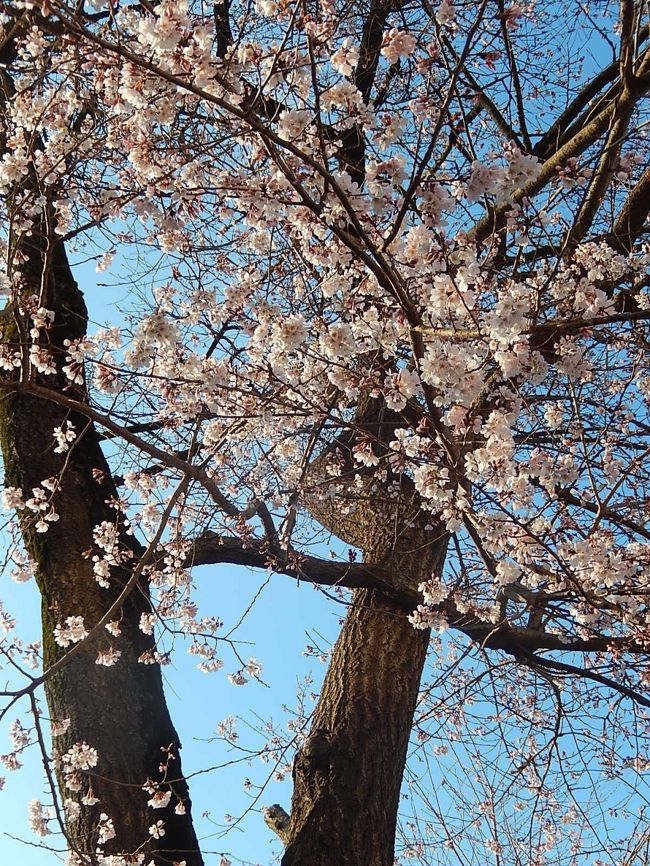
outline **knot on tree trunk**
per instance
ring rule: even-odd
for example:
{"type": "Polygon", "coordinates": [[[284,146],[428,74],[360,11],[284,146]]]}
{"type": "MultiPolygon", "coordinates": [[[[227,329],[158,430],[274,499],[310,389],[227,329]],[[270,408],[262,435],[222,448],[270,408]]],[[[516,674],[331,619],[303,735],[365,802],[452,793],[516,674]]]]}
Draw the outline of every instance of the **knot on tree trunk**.
{"type": "Polygon", "coordinates": [[[290,816],[282,806],[278,804],[274,804],[261,810],[266,824],[280,839],[285,845],[288,840],[288,834],[290,823],[290,816]]]}

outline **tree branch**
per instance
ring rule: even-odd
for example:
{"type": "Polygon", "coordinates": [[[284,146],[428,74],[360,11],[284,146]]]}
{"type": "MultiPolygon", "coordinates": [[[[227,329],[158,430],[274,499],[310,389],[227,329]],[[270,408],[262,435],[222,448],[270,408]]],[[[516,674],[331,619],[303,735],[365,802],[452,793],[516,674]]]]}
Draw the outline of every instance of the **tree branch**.
{"type": "Polygon", "coordinates": [[[625,255],[630,253],[636,240],[644,229],[650,212],[650,167],[647,167],[631,191],[614,225],[613,231],[605,236],[605,240],[616,250],[625,255]]]}
{"type": "MultiPolygon", "coordinates": [[[[615,61],[605,68],[586,84],[573,100],[553,123],[534,147],[533,154],[539,158],[545,160],[549,158],[575,134],[590,119],[584,116],[569,130],[570,125],[575,121],[579,114],[602,89],[616,80],[619,76],[620,68],[619,62],[615,61]]],[[[589,114],[593,115],[600,112],[606,103],[612,100],[618,91],[618,82],[593,106],[589,107],[589,114]]],[[[649,26],[645,25],[640,31],[637,41],[639,45],[646,41],[650,30],[649,26]]]]}
{"type": "MultiPolygon", "coordinates": [[[[192,549],[184,566],[189,568],[201,565],[228,563],[268,570],[316,585],[354,589],[371,589],[386,595],[409,615],[422,600],[420,594],[412,590],[397,588],[394,584],[394,577],[390,569],[370,563],[344,563],[325,560],[292,550],[282,555],[272,554],[264,541],[224,537],[208,532],[194,540],[192,549]]],[[[638,655],[647,654],[650,650],[646,643],[632,638],[599,635],[589,638],[570,638],[536,629],[512,626],[505,622],[495,624],[479,618],[476,614],[461,612],[452,596],[431,609],[446,617],[451,630],[459,631],[485,649],[501,650],[513,656],[523,653],[543,650],[567,653],[580,652],[603,652],[613,649],[638,655]]]]}
{"type": "Polygon", "coordinates": [[[595,671],[570,664],[540,657],[533,654],[524,654],[516,659],[531,668],[540,667],[550,670],[592,680],[608,687],[615,691],[646,707],[650,707],[650,700],[637,691],[595,671]]]}
{"type": "MultiPolygon", "coordinates": [[[[569,254],[584,237],[591,226],[606,193],[617,166],[622,146],[638,100],[634,83],[634,70],[631,32],[634,20],[634,4],[626,1],[622,3],[623,21],[623,30],[621,38],[620,76],[622,84],[620,96],[615,100],[610,126],[597,167],[591,179],[577,215],[568,234],[565,246],[565,254],[569,254]]],[[[639,67],[639,74],[643,75],[650,67],[650,55],[647,51],[639,67]]]]}
{"type": "Polygon", "coordinates": [[[217,49],[216,53],[219,58],[224,59],[233,39],[230,23],[230,0],[216,0],[213,4],[213,15],[215,26],[215,33],[217,41],[217,49]]]}
{"type": "MultiPolygon", "coordinates": [[[[515,191],[508,200],[483,217],[475,226],[472,233],[477,243],[481,243],[504,224],[505,214],[511,209],[513,204],[520,204],[523,199],[532,197],[541,191],[556,175],[557,169],[569,160],[582,154],[607,130],[610,125],[618,103],[611,102],[589,123],[579,131],[544,163],[537,177],[515,191]]],[[[642,76],[637,79],[638,83],[627,99],[635,104],[645,94],[650,86],[650,80],[646,81],[646,73],[650,63],[650,50],[645,51],[641,65],[642,76]]]]}

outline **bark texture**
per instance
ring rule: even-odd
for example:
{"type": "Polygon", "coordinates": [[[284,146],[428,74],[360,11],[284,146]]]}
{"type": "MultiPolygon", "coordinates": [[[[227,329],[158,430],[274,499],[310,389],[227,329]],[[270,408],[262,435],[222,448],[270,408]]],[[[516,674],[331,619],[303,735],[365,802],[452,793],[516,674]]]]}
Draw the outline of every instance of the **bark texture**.
{"type": "MultiPolygon", "coordinates": [[[[89,792],[99,799],[97,805],[82,805],[78,818],[68,808],[66,821],[70,847],[82,856],[82,862],[95,862],[101,813],[113,820],[115,837],[104,844],[104,852],[143,852],[157,864],[185,861],[188,866],[201,866],[202,862],[190,815],[190,802],[179,756],[180,743],[167,710],[159,665],[138,663],[139,656],[154,648],[152,639],[139,630],[140,614],[150,610],[147,584],[141,581],[118,613],[122,635],[112,638],[105,629],[46,680],[45,688],[50,718],[59,723],[69,719],[67,730],[54,739],[59,756],[79,742],[85,742],[99,751],[98,765],[81,778],[78,792],[69,787],[62,762],[55,767],[62,796],[78,801],[89,792]],[[170,805],[155,811],[146,804],[151,795],[141,789],[147,781],[161,782],[161,791],[172,790],[170,805]],[[97,652],[110,646],[122,652],[118,663],[110,668],[96,664],[97,652]],[[149,833],[149,827],[159,819],[165,820],[165,836],[156,840],[149,833]],[[174,813],[179,802],[184,805],[185,814],[174,813]]],[[[88,631],[100,619],[121,592],[142,550],[121,528],[122,542],[129,545],[133,558],[122,567],[113,569],[110,588],[101,588],[93,575],[93,528],[103,521],[120,526],[117,511],[109,504],[117,495],[94,428],[85,418],[71,414],[56,404],[13,391],[0,394],[0,435],[7,485],[22,488],[26,497],[47,478],[57,477],[58,487],[51,500],[59,518],[44,535],[36,532],[29,511],[20,516],[25,544],[37,567],[36,577],[42,597],[44,669],[48,669],[67,652],[54,641],[53,628],[70,616],[83,616],[88,631]],[[68,420],[80,435],[67,454],[54,453],[53,429],[68,420]]],[[[40,295],[39,304],[55,312],[55,321],[46,339],[56,358],[57,374],[36,377],[36,381],[86,399],[84,386],[71,387],[61,371],[65,357],[64,340],[83,336],[87,324],[84,300],[71,274],[63,246],[45,233],[46,219],[22,251],[24,293],[40,295]]],[[[3,339],[16,347],[29,329],[28,317],[10,308],[3,315],[3,339]]]]}
{"type": "Polygon", "coordinates": [[[392,866],[398,801],[409,736],[429,634],[413,629],[402,611],[374,591],[357,590],[335,648],[308,739],[295,760],[290,836],[281,866],[332,866],[392,866]]]}
{"type": "MultiPolygon", "coordinates": [[[[397,814],[404,764],[430,632],[414,629],[407,619],[407,611],[389,593],[362,589],[356,590],[333,653],[309,735],[295,760],[291,822],[282,866],[393,866],[397,814]]],[[[390,569],[395,589],[412,589],[443,566],[447,543],[446,533],[428,526],[426,516],[421,513],[417,494],[407,481],[391,489],[353,480],[351,453],[358,432],[371,436],[380,450],[399,421],[375,401],[361,401],[354,431],[335,443],[341,474],[330,481],[349,488],[348,505],[355,499],[355,508],[346,514],[344,498],[331,499],[317,486],[307,498],[307,507],[314,518],[351,545],[363,548],[365,560],[390,569]]],[[[312,481],[320,475],[331,452],[316,461],[311,473],[312,481]]]]}

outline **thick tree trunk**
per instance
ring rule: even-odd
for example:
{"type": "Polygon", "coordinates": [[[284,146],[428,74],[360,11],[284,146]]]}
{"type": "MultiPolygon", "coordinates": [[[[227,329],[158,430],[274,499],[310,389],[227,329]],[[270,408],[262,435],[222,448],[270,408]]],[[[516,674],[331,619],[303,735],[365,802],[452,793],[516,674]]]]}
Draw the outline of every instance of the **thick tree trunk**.
{"type": "Polygon", "coordinates": [[[294,764],[294,790],[288,843],[281,866],[392,866],[398,803],[406,753],[429,634],[413,629],[403,612],[375,591],[359,590],[355,596],[333,654],[309,736],[294,764]]]}
{"type": "MultiPolygon", "coordinates": [[[[430,632],[415,629],[407,620],[407,611],[386,594],[375,590],[357,590],[337,641],[307,739],[294,762],[294,791],[283,866],[393,866],[398,805],[405,759],[430,632]]],[[[355,482],[348,458],[354,439],[347,435],[336,444],[346,467],[335,483],[348,479],[351,500],[357,497],[354,510],[346,514],[344,495],[334,500],[316,488],[307,498],[307,507],[316,520],[349,543],[364,550],[364,560],[391,569],[396,589],[416,589],[419,583],[442,570],[448,540],[445,532],[431,528],[419,508],[419,498],[406,478],[399,495],[367,484],[361,490],[355,482]]],[[[387,437],[364,414],[363,427],[371,429],[379,442],[387,437]]],[[[311,470],[312,481],[320,475],[321,458],[311,470]]]]}
{"type": "MultiPolygon", "coordinates": [[[[154,649],[153,640],[139,629],[140,614],[150,610],[147,584],[141,581],[117,615],[122,634],[115,638],[105,631],[76,654],[44,683],[51,720],[69,726],[54,738],[59,757],[77,743],[86,742],[98,751],[98,765],[82,775],[79,791],[70,788],[64,764],[59,760],[55,769],[62,796],[79,805],[65,805],[69,844],[88,862],[95,862],[102,813],[113,821],[115,836],[102,847],[105,852],[143,853],[158,865],[184,861],[189,866],[201,866],[202,861],[191,820],[187,785],[182,775],[178,739],[165,702],[159,665],[138,663],[141,655],[154,649]],[[167,808],[155,810],[146,804],[152,795],[142,789],[146,782],[161,782],[160,790],[173,792],[167,808]],[[96,664],[97,652],[110,646],[122,653],[112,668],[96,664]],[[165,822],[165,834],[156,840],[148,830],[159,818],[165,822]],[[83,805],[82,798],[90,794],[99,800],[95,805],[83,805]]],[[[82,616],[88,631],[100,619],[120,593],[136,565],[140,549],[133,539],[121,532],[121,541],[129,545],[134,557],[127,565],[112,569],[110,588],[101,588],[93,575],[94,528],[104,521],[119,525],[118,513],[109,504],[117,495],[93,425],[51,402],[7,391],[0,400],[0,431],[6,485],[22,488],[26,497],[47,478],[57,477],[59,485],[51,501],[60,518],[44,534],[36,533],[30,512],[20,515],[25,545],[37,565],[36,577],[42,596],[44,666],[46,670],[67,652],[54,641],[54,627],[70,616],[82,616]],[[66,454],[54,454],[53,429],[68,420],[80,435],[66,454]]],[[[82,337],[86,324],[86,309],[60,243],[54,248],[45,280],[41,281],[46,239],[34,232],[23,270],[26,294],[46,286],[39,303],[56,314],[49,338],[57,360],[57,374],[36,379],[51,388],[64,389],[85,400],[85,387],[72,387],[60,371],[64,362],[64,340],[82,337]]],[[[17,346],[30,327],[25,316],[6,310],[3,339],[17,346]]]]}

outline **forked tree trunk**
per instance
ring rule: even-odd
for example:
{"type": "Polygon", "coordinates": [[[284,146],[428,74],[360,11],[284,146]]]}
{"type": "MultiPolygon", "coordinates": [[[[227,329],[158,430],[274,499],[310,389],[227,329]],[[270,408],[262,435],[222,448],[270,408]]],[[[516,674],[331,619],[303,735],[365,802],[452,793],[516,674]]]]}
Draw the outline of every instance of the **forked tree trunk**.
{"type": "MultiPolygon", "coordinates": [[[[139,656],[154,649],[153,640],[139,629],[140,614],[150,610],[147,585],[141,581],[118,614],[122,635],[114,638],[105,630],[46,681],[45,688],[50,718],[59,723],[70,720],[66,731],[55,737],[55,747],[60,756],[77,743],[85,742],[98,750],[99,764],[84,776],[78,792],[67,787],[64,766],[59,762],[56,769],[61,794],[81,805],[66,808],[66,821],[71,848],[84,855],[83,862],[95,862],[101,813],[112,818],[116,836],[104,845],[104,852],[145,853],[145,864],[153,858],[157,866],[184,861],[189,866],[201,866],[202,861],[191,819],[187,785],[182,776],[178,739],[165,702],[159,665],[138,663],[139,656]],[[160,790],[173,792],[168,807],[156,811],[146,804],[151,795],[142,790],[146,781],[165,782],[160,790]],[[96,664],[97,652],[110,646],[121,652],[121,658],[112,668],[96,664]],[[156,840],[148,830],[159,818],[165,822],[165,835],[156,840]],[[91,792],[99,801],[94,805],[82,805],[81,798],[91,792]],[[185,814],[176,814],[175,806],[184,804],[185,814]],[[168,764],[166,776],[160,771],[161,764],[168,764]]],[[[21,487],[26,497],[47,478],[57,477],[60,484],[51,501],[60,518],[43,535],[35,532],[31,513],[20,515],[25,544],[36,565],[36,579],[42,596],[43,664],[46,670],[67,652],[54,641],[53,628],[70,616],[82,616],[88,631],[103,616],[120,592],[136,564],[140,548],[122,532],[122,541],[130,545],[134,557],[127,567],[112,570],[110,589],[100,587],[93,574],[94,527],[105,521],[115,525],[119,516],[107,502],[116,498],[116,491],[94,427],[83,417],[72,415],[55,403],[10,391],[0,394],[0,434],[7,486],[21,487]],[[54,454],[53,429],[67,421],[75,425],[79,437],[66,454],[54,454]]],[[[54,248],[40,304],[54,311],[56,320],[49,336],[56,355],[58,373],[36,380],[85,400],[85,387],[70,387],[60,370],[64,362],[63,340],[82,337],[86,326],[86,312],[82,296],[73,278],[61,243],[54,248]]],[[[34,233],[23,270],[25,293],[40,293],[45,238],[34,233]]],[[[17,346],[29,325],[17,312],[6,310],[3,340],[17,346]]]]}

